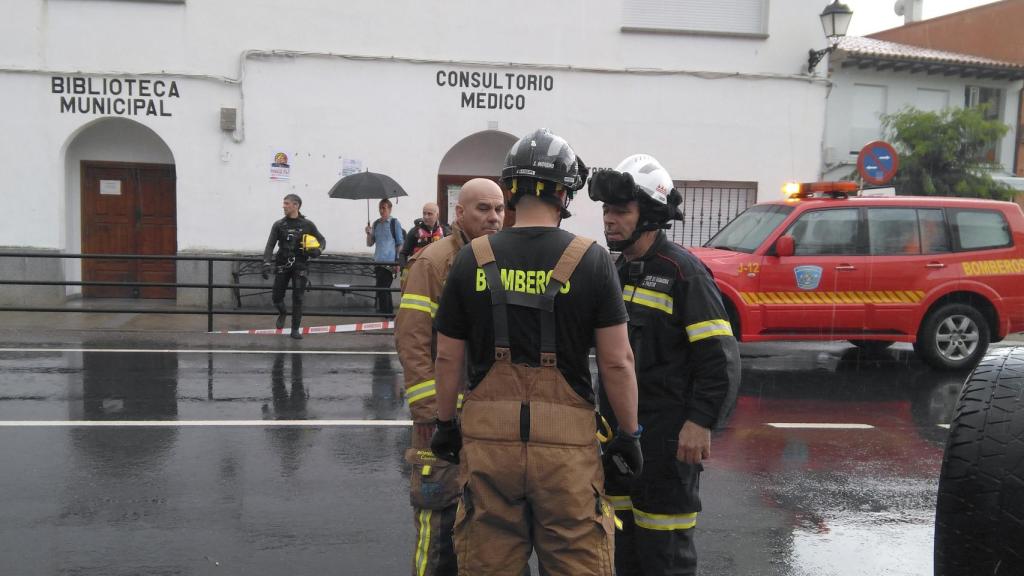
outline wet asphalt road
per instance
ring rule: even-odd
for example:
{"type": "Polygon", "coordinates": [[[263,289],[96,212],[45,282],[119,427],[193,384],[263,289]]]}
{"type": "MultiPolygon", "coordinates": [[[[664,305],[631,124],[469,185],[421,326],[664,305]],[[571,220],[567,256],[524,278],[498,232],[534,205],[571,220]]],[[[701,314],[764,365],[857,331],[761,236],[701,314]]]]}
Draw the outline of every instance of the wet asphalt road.
{"type": "MultiPolygon", "coordinates": [[[[294,353],[278,339],[263,340],[255,353],[229,353],[232,340],[198,347],[139,340],[45,344],[62,350],[17,352],[15,343],[0,343],[0,480],[0,574],[134,575],[219,574],[408,574],[414,535],[402,455],[409,438],[399,365],[388,337],[307,337],[305,353],[294,353]],[[220,352],[137,352],[81,351],[109,347],[215,349],[220,352]],[[352,355],[315,353],[314,348],[355,351],[352,355]],[[85,420],[109,424],[95,428],[67,423],[85,420]],[[319,421],[329,425],[292,425],[297,420],[319,421]]],[[[873,356],[841,343],[744,345],[743,386],[736,410],[725,429],[716,434],[701,489],[704,505],[697,532],[702,575],[930,575],[934,504],[945,429],[964,375],[930,371],[903,345],[873,356]]]]}

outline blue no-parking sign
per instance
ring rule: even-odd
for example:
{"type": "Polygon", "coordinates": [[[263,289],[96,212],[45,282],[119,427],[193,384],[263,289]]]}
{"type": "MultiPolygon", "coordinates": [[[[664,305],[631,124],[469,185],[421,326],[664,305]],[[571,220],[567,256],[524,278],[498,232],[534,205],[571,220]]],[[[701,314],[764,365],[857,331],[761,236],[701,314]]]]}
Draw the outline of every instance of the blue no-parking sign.
{"type": "Polygon", "coordinates": [[[864,146],[859,153],[857,161],[857,168],[858,172],[865,182],[875,185],[883,185],[889,182],[894,177],[899,166],[899,157],[893,146],[886,141],[873,141],[864,146]]]}

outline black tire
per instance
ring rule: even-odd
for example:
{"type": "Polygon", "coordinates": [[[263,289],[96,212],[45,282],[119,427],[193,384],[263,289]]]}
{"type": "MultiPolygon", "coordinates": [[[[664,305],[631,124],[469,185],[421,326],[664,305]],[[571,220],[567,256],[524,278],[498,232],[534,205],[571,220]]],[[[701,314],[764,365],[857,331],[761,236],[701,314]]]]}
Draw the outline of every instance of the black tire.
{"type": "Polygon", "coordinates": [[[850,343],[863,350],[869,353],[879,353],[887,349],[895,343],[891,341],[867,340],[849,340],[850,343]]]}
{"type": "Polygon", "coordinates": [[[941,306],[930,313],[924,320],[919,328],[915,349],[925,362],[937,369],[950,370],[969,368],[978,362],[986,353],[990,340],[989,325],[983,315],[971,305],[958,303],[950,303],[941,306]]]}
{"type": "Polygon", "coordinates": [[[1011,575],[1024,574],[1024,438],[1024,347],[998,349],[985,357],[968,378],[961,392],[950,428],[941,470],[936,513],[934,558],[936,576],[1011,575]]]}
{"type": "Polygon", "coordinates": [[[734,338],[738,341],[740,341],[740,332],[741,328],[737,310],[735,306],[724,295],[722,298],[725,309],[730,323],[734,338]]]}

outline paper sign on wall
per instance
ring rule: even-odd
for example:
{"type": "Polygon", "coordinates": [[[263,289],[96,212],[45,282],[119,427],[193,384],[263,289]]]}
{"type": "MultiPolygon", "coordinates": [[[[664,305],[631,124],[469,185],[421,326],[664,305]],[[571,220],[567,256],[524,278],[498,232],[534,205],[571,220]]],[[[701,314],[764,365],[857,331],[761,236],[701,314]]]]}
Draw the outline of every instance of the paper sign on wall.
{"type": "Polygon", "coordinates": [[[346,158],[342,160],[339,175],[342,177],[348,176],[362,171],[362,161],[358,159],[352,159],[346,158]]]}
{"type": "Polygon", "coordinates": [[[100,195],[121,195],[121,180],[100,180],[100,195]]]}
{"type": "Polygon", "coordinates": [[[274,155],[270,171],[270,181],[288,181],[290,178],[290,167],[287,154],[280,152],[276,152],[274,155]]]}

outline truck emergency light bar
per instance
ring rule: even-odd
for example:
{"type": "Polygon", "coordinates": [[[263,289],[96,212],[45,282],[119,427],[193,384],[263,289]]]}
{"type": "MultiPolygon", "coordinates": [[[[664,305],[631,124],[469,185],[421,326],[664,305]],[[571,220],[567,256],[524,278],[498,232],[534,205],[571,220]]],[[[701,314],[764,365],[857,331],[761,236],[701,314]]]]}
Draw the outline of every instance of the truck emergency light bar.
{"type": "Polygon", "coordinates": [[[861,187],[854,181],[822,181],[820,182],[808,182],[804,183],[788,182],[782,187],[783,195],[787,200],[793,200],[811,198],[823,198],[844,199],[852,195],[856,195],[861,187]]]}

